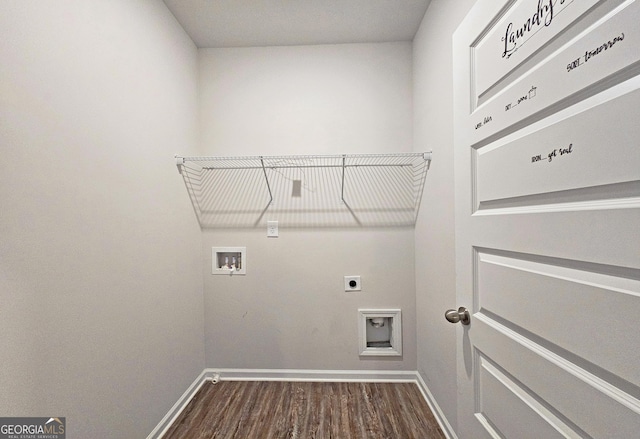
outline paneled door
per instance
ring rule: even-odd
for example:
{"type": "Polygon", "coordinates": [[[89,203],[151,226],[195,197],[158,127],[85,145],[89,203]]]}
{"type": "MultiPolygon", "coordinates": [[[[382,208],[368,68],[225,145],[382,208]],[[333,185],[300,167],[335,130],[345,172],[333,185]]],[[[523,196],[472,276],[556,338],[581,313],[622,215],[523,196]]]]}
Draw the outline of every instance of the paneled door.
{"type": "Polygon", "coordinates": [[[640,438],[640,68],[640,0],[479,0],[453,35],[455,132],[457,305],[448,316],[458,327],[459,438],[464,439],[491,438],[640,438]],[[464,310],[470,313],[470,324],[464,324],[464,310]]]}

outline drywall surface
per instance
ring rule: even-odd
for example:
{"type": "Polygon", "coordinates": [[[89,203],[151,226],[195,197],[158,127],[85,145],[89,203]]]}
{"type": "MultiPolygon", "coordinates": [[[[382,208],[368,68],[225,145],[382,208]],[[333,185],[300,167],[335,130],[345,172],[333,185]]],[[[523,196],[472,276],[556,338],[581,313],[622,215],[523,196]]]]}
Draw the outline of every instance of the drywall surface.
{"type": "Polygon", "coordinates": [[[0,144],[3,150],[0,159],[0,237],[0,390],[0,415],[17,417],[38,416],[67,417],[67,438],[145,438],[204,367],[201,260],[201,236],[172,157],[176,152],[197,152],[197,50],[161,1],[46,1],[0,1],[0,144]]]}
{"type": "Polygon", "coordinates": [[[294,230],[281,228],[279,238],[266,238],[266,230],[206,231],[204,235],[206,342],[207,367],[261,369],[378,370],[415,370],[415,329],[413,263],[413,230],[294,230]],[[358,308],[402,308],[403,357],[360,357],[358,345],[358,308]],[[211,275],[211,246],[241,244],[247,247],[246,264],[247,274],[229,276],[211,275]],[[362,292],[345,292],[343,276],[361,275],[362,292]]]}
{"type": "Polygon", "coordinates": [[[412,134],[411,43],[399,43],[212,49],[199,49],[201,112],[201,143],[203,150],[212,155],[264,155],[411,152],[412,134]]]}
{"type": "MultiPolygon", "coordinates": [[[[416,370],[413,228],[351,228],[311,227],[293,229],[280,227],[278,238],[266,238],[266,221],[279,219],[267,213],[257,228],[205,230],[202,253],[205,291],[205,338],[207,367],[242,368],[416,370]],[[358,308],[402,308],[403,357],[360,357],[358,349],[358,308]],[[246,276],[211,276],[211,248],[215,246],[247,246],[246,276]],[[361,275],[362,292],[344,292],[344,275],[361,275]]],[[[200,49],[199,56],[201,146],[206,155],[258,155],[410,152],[412,147],[412,106],[411,43],[406,43],[223,49],[200,49]]]]}
{"type": "Polygon", "coordinates": [[[416,227],[416,285],[418,370],[453,428],[457,426],[456,326],[447,322],[444,317],[445,310],[457,307],[455,285],[454,187],[453,108],[452,34],[473,4],[473,0],[455,1],[432,0],[413,44],[414,104],[414,146],[416,150],[433,149],[433,158],[416,227]]]}

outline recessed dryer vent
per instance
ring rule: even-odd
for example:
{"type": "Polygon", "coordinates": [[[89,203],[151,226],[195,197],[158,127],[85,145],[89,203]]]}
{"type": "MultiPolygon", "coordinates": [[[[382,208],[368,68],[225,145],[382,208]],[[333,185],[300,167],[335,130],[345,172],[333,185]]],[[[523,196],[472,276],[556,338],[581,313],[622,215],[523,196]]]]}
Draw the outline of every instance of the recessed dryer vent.
{"type": "Polygon", "coordinates": [[[401,309],[359,309],[359,345],[360,355],[365,356],[402,356],[402,342],[401,309]]]}

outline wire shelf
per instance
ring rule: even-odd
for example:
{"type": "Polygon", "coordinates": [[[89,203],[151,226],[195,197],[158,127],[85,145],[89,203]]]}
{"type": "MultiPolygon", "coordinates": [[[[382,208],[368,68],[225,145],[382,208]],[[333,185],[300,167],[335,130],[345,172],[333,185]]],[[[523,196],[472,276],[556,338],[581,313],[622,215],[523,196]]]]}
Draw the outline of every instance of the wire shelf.
{"type": "Polygon", "coordinates": [[[280,225],[286,227],[415,226],[427,173],[431,160],[431,153],[403,153],[396,154],[306,155],[234,157],[176,157],[176,164],[183,178],[201,228],[230,227],[257,227],[267,220],[278,220],[280,225]]]}

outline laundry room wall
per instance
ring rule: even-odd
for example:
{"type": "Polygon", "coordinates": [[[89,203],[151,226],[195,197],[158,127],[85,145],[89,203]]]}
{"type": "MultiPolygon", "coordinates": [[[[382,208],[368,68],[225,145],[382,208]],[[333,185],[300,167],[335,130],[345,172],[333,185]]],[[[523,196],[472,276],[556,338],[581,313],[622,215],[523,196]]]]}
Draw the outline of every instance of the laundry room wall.
{"type": "MultiPolygon", "coordinates": [[[[246,228],[204,228],[202,254],[205,291],[205,339],[207,368],[359,370],[416,370],[415,331],[414,232],[412,227],[327,227],[319,224],[292,228],[280,227],[278,238],[266,238],[266,221],[279,219],[268,210],[258,225],[246,228]],[[403,357],[360,357],[358,347],[358,308],[402,308],[403,357]],[[244,246],[247,252],[245,277],[212,275],[211,248],[215,246],[244,246]],[[344,275],[360,275],[362,283],[362,292],[344,292],[344,275]]],[[[199,49],[200,117],[201,150],[207,155],[222,156],[412,152],[412,55],[411,42],[398,43],[211,49],[199,49]]]]}
{"type": "Polygon", "coordinates": [[[455,260],[453,115],[453,99],[452,34],[473,4],[473,0],[456,1],[432,0],[413,42],[414,73],[414,143],[416,150],[433,149],[433,158],[426,184],[421,209],[416,226],[416,283],[418,372],[429,388],[443,413],[455,430],[457,423],[457,407],[456,348],[457,344],[456,327],[444,319],[445,309],[457,308],[456,297],[455,260]]]}
{"type": "Polygon", "coordinates": [[[0,256],[0,415],[15,417],[66,417],[68,438],[145,438],[204,368],[202,284],[200,257],[201,237],[173,157],[176,152],[197,154],[197,49],[162,2],[151,0],[55,0],[0,1],[0,256]]]}

